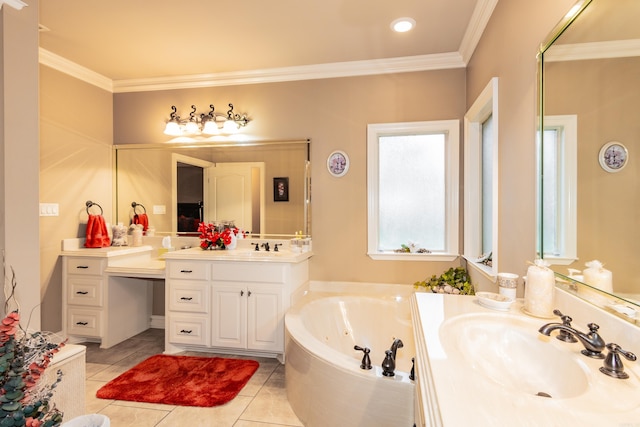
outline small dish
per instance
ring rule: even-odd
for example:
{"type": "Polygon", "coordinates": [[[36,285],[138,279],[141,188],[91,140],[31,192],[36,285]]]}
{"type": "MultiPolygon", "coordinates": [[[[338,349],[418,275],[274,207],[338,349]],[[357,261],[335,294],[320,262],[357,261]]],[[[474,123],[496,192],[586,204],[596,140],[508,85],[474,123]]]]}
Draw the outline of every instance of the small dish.
{"type": "Polygon", "coordinates": [[[478,299],[479,304],[490,309],[506,311],[508,310],[514,301],[506,296],[500,294],[489,292],[477,292],[476,296],[478,299]]]}

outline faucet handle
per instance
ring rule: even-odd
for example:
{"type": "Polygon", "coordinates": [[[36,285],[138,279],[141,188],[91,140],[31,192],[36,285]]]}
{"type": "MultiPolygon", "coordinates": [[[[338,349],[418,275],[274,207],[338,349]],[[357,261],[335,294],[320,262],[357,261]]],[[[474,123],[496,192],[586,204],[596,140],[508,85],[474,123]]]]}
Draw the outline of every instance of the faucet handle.
{"type": "Polygon", "coordinates": [[[606,345],[607,350],[609,351],[604,361],[604,366],[600,367],[600,371],[605,374],[614,378],[625,379],[629,378],[629,375],[624,371],[624,367],[619,356],[621,353],[628,361],[636,361],[637,357],[634,353],[624,350],[618,345],[614,343],[610,343],[606,345]]]}
{"type": "MultiPolygon", "coordinates": [[[[556,338],[564,342],[573,343],[577,342],[577,339],[570,333],[565,330],[560,330],[556,338]]],[[[569,316],[564,314],[557,309],[554,309],[553,314],[560,317],[564,326],[571,327],[571,323],[573,319],[569,316]]]]}
{"type": "Polygon", "coordinates": [[[365,348],[355,345],[353,350],[362,351],[363,351],[363,358],[360,367],[362,369],[368,370],[372,369],[372,367],[369,354],[371,350],[367,347],[363,347],[365,348]]]}

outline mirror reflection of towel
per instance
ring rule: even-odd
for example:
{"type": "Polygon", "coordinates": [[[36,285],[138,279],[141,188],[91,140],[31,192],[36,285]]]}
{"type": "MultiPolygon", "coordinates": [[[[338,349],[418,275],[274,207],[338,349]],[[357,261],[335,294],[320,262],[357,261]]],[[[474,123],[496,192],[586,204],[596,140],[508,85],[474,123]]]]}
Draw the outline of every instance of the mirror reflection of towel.
{"type": "Polygon", "coordinates": [[[87,223],[85,247],[90,248],[110,247],[110,240],[103,215],[97,215],[89,214],[87,223]]]}
{"type": "Polygon", "coordinates": [[[143,234],[147,231],[149,223],[148,218],[146,213],[141,213],[143,214],[135,214],[133,220],[133,224],[139,225],[138,224],[143,226],[143,234]]]}

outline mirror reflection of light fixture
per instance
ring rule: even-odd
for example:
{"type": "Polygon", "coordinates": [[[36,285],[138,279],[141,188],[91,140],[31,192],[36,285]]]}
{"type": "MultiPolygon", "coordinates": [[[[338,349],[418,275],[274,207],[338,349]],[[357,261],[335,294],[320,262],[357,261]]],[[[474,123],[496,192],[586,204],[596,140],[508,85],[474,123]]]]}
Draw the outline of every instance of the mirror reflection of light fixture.
{"type": "Polygon", "coordinates": [[[221,113],[216,113],[213,103],[210,106],[211,110],[206,114],[196,115],[196,105],[191,105],[191,110],[188,119],[181,119],[177,112],[177,108],[172,105],[170,117],[165,127],[164,133],[173,136],[196,135],[201,134],[212,135],[233,133],[237,131],[242,127],[246,126],[250,120],[245,116],[233,112],[233,104],[228,104],[230,108],[226,115],[221,113]]]}

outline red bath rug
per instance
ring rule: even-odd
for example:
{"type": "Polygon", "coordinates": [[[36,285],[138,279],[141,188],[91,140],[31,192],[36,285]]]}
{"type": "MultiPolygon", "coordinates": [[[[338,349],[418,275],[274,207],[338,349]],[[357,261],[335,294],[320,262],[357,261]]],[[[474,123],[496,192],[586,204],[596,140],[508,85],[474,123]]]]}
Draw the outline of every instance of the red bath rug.
{"type": "Polygon", "coordinates": [[[224,404],[234,398],[246,384],[259,366],[258,361],[227,358],[157,355],[149,358],[112,380],[96,392],[97,398],[187,406],[211,407],[224,404]]]}

